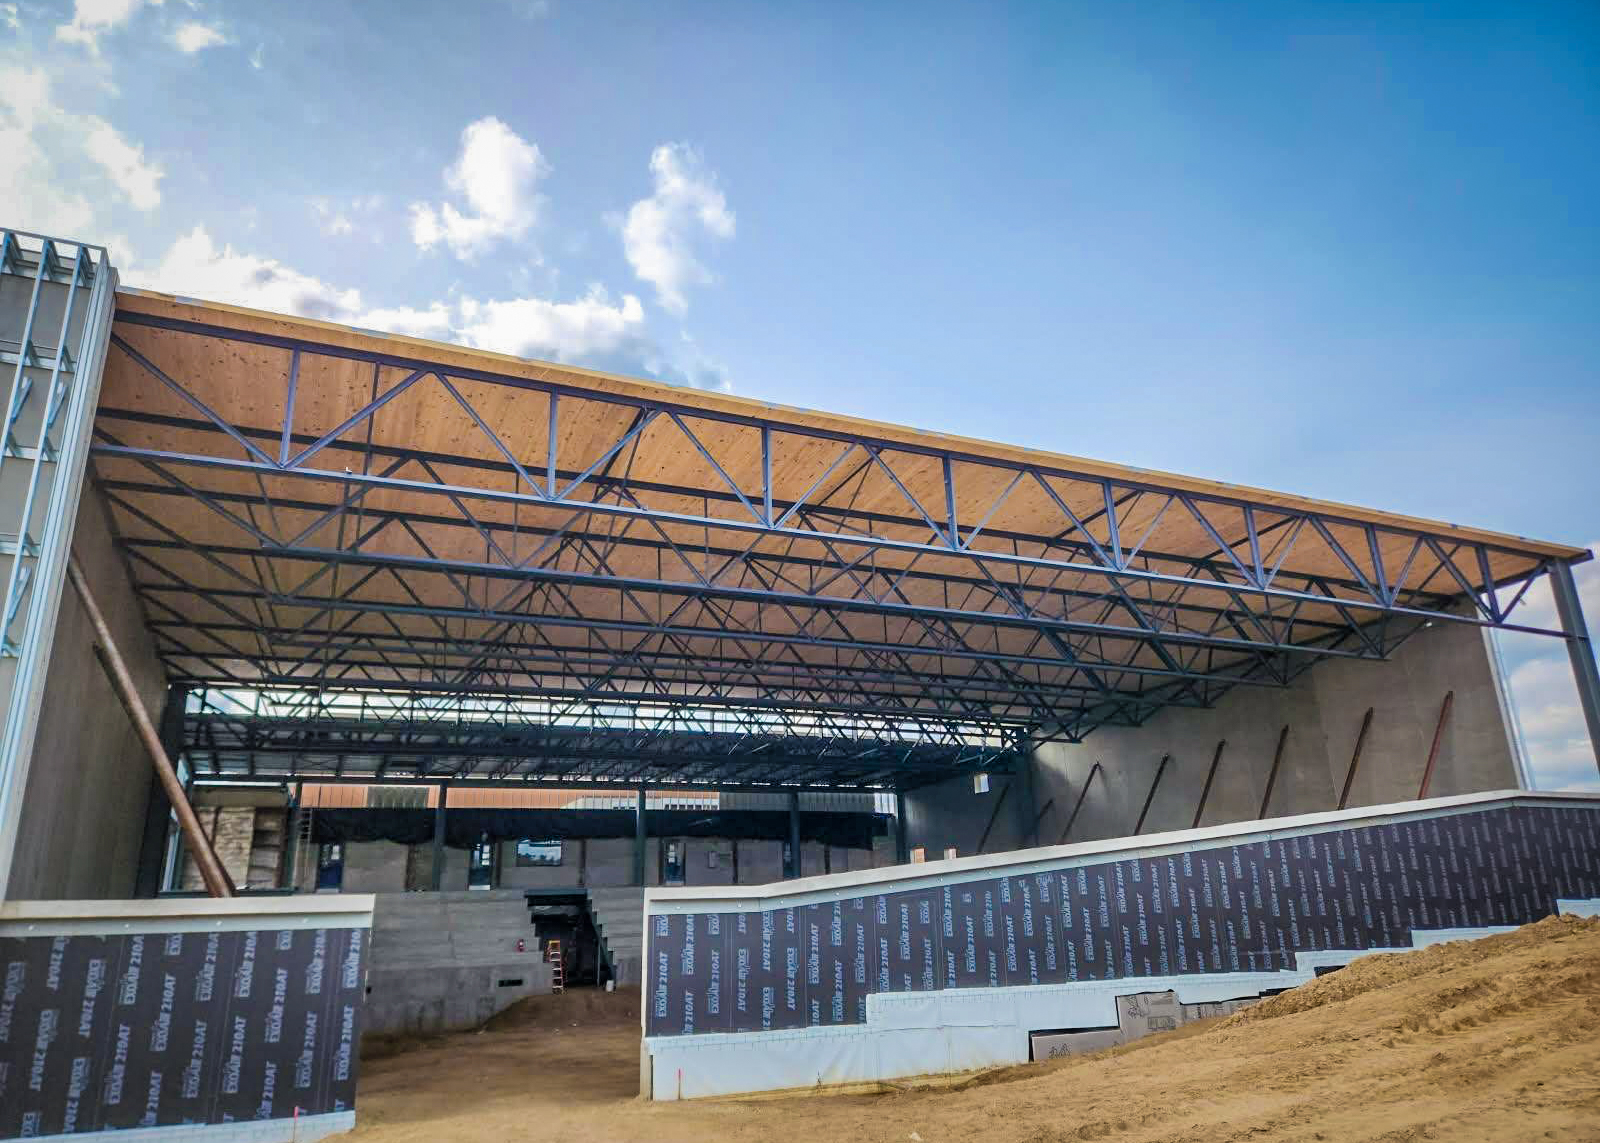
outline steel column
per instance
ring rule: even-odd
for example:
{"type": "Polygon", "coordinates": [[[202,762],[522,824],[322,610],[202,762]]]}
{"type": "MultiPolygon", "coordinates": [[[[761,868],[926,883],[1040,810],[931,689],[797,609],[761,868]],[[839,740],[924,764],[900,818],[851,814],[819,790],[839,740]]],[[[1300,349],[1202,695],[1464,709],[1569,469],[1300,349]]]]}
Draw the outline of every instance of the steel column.
{"type": "MultiPolygon", "coordinates": [[[[156,897],[160,891],[167,857],[169,826],[174,808],[160,781],[152,771],[133,893],[133,897],[144,899],[156,897]]],[[[189,689],[184,683],[169,686],[159,725],[159,735],[163,747],[176,766],[183,749],[185,707],[189,689]]]]}
{"type": "Polygon", "coordinates": [[[1596,761],[1600,766],[1600,668],[1597,664],[1595,647],[1588,630],[1570,564],[1556,561],[1551,568],[1550,579],[1559,622],[1566,639],[1568,653],[1589,738],[1596,761]]]}
{"type": "Polygon", "coordinates": [[[636,823],[634,853],[634,884],[644,888],[648,883],[646,873],[647,829],[647,789],[641,785],[636,792],[636,823]]]}
{"type": "Polygon", "coordinates": [[[896,864],[905,864],[909,863],[909,850],[906,824],[906,802],[904,790],[897,789],[895,793],[896,806],[895,823],[896,864]]]}
{"type": "Polygon", "coordinates": [[[787,878],[797,878],[803,876],[803,865],[801,847],[800,807],[798,791],[790,790],[788,797],[788,825],[790,858],[789,867],[784,871],[787,878]]]}
{"type": "Polygon", "coordinates": [[[447,820],[448,784],[441,782],[438,786],[438,797],[436,806],[432,844],[432,859],[431,886],[434,891],[442,891],[445,860],[445,847],[447,820]]]}

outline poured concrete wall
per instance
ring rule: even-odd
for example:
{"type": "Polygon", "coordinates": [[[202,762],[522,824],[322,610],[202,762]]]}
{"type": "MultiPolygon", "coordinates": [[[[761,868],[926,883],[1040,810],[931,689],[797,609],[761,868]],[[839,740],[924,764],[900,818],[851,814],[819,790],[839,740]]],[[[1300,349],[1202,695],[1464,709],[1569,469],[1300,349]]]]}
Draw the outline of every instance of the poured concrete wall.
{"type": "Polygon", "coordinates": [[[356,893],[396,893],[405,891],[408,854],[408,846],[393,842],[380,841],[361,843],[346,843],[344,847],[341,891],[356,893]]]}
{"type": "MultiPolygon", "coordinates": [[[[628,887],[634,883],[633,839],[627,838],[566,839],[560,866],[517,867],[514,842],[501,842],[498,889],[628,887]]],[[[685,884],[703,886],[764,884],[784,880],[783,841],[689,838],[684,840],[686,851],[685,884]]],[[[391,842],[345,842],[342,892],[387,893],[406,890],[407,845],[391,842]]],[[[876,839],[873,852],[805,841],[802,846],[803,876],[874,868],[893,863],[893,839],[876,839]]],[[[445,890],[466,889],[466,850],[446,849],[445,890]]],[[[660,884],[661,838],[648,838],[646,854],[647,884],[660,884]]],[[[298,886],[304,892],[314,887],[315,865],[307,863],[298,886]]],[[[421,854],[420,874],[425,877],[432,852],[421,854]]]]}
{"type": "Polygon", "coordinates": [[[365,1019],[367,1033],[423,1035],[475,1027],[520,998],[551,991],[552,967],[541,958],[525,900],[516,891],[423,893],[381,893],[376,897],[365,1019]]]}
{"type": "MultiPolygon", "coordinates": [[[[1335,809],[1366,709],[1374,714],[1348,804],[1350,808],[1415,799],[1445,694],[1455,692],[1428,793],[1433,797],[1515,788],[1519,785],[1493,664],[1482,629],[1467,624],[1439,623],[1414,635],[1385,663],[1339,659],[1324,661],[1285,688],[1236,687],[1211,709],[1167,708],[1138,728],[1100,728],[1077,744],[1046,743],[1037,748],[1032,760],[1033,802],[1041,812],[1038,845],[1131,835],[1163,755],[1172,755],[1144,824],[1144,833],[1191,827],[1218,740],[1227,742],[1200,825],[1254,820],[1259,814],[1281,728],[1290,726],[1267,817],[1335,809]],[[1068,838],[1061,835],[1094,762],[1102,764],[1068,838]]],[[[926,847],[931,861],[953,844],[961,856],[972,855],[1004,782],[1018,781],[995,822],[985,853],[1027,846],[1026,782],[995,777],[990,794],[975,796],[968,778],[907,794],[908,844],[926,847]]]]}
{"type": "Polygon", "coordinates": [[[990,788],[986,794],[975,794],[972,779],[966,776],[923,788],[908,794],[905,801],[908,848],[924,847],[926,861],[942,859],[946,847],[955,847],[958,857],[1007,851],[1027,846],[1027,788],[1020,775],[991,775],[990,788]],[[983,848],[978,847],[992,818],[993,824],[983,848]]]}
{"type": "MultiPolygon", "coordinates": [[[[92,649],[93,634],[80,601],[69,586],[62,596],[22,808],[13,867],[5,896],[15,899],[99,899],[132,897],[146,809],[153,783],[153,770],[131,724],[92,649]]],[[[153,722],[160,719],[166,682],[123,565],[113,546],[102,501],[91,487],[84,487],[72,546],[153,722]]]]}

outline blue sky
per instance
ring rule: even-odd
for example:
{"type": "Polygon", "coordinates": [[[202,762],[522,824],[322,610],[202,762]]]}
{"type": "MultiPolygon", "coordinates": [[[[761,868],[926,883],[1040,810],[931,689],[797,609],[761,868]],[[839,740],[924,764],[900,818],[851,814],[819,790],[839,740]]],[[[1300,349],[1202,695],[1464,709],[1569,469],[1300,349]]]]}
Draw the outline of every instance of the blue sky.
{"type": "MultiPolygon", "coordinates": [[[[1147,5],[628,4],[591,0],[458,0],[444,20],[439,4],[223,3],[218,0],[0,2],[0,210],[7,224],[106,242],[128,282],[731,390],[755,397],[1265,486],[1574,543],[1600,539],[1600,23],[1594,3],[1147,5]]],[[[1543,783],[1599,782],[1559,646],[1519,638],[1504,644],[1524,729],[1543,783]]],[[[1591,620],[1600,624],[1600,573],[1581,570],[1591,620]]]]}

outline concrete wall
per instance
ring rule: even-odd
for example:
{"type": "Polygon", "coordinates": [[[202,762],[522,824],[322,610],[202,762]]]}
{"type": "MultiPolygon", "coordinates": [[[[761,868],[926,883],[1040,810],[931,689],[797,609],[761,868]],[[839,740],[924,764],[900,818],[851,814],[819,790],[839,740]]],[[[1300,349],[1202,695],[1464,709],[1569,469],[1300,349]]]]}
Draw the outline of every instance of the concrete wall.
{"type": "MultiPolygon", "coordinates": [[[[1493,664],[1481,629],[1467,624],[1438,623],[1415,634],[1386,663],[1327,659],[1286,688],[1236,688],[1210,709],[1168,708],[1138,728],[1100,728],[1078,744],[1043,743],[1033,754],[1033,803],[1042,810],[1053,799],[1038,828],[1039,844],[1056,845],[1095,761],[1102,763],[1067,841],[1082,841],[1131,835],[1163,754],[1172,755],[1143,827],[1147,833],[1190,827],[1218,740],[1227,741],[1200,825],[1213,825],[1257,818],[1281,727],[1290,728],[1267,816],[1331,809],[1337,805],[1364,712],[1375,711],[1348,805],[1354,807],[1415,799],[1445,694],[1454,691],[1452,711],[1442,737],[1429,797],[1515,788],[1518,782],[1493,664]]],[[[926,846],[930,860],[954,844],[962,857],[972,854],[1003,781],[997,778],[989,795],[973,795],[969,779],[907,794],[908,844],[926,846]]],[[[1026,845],[1022,808],[1027,801],[1019,782],[995,823],[986,852],[997,852],[1026,845]]]]}
{"type": "Polygon", "coordinates": [[[987,825],[994,818],[983,852],[994,854],[1027,846],[1027,785],[1020,775],[991,775],[990,790],[984,794],[974,794],[972,778],[966,776],[910,792],[905,799],[908,848],[925,847],[927,860],[940,860],[946,847],[955,846],[958,857],[976,856],[987,825]]]}
{"type": "MultiPolygon", "coordinates": [[[[134,730],[92,649],[93,635],[79,599],[69,586],[63,593],[43,695],[37,735],[23,800],[16,852],[6,897],[17,899],[98,899],[131,897],[153,770],[134,730]]],[[[122,563],[114,549],[101,499],[90,486],[84,489],[75,527],[73,549],[153,721],[160,721],[166,682],[122,563]]]]}
{"type": "Polygon", "coordinates": [[[379,841],[360,843],[347,843],[344,848],[344,858],[341,888],[342,892],[365,893],[393,893],[406,891],[407,846],[393,842],[379,841]]]}
{"type": "MultiPolygon", "coordinates": [[[[629,838],[567,839],[560,866],[517,867],[514,841],[501,843],[498,889],[631,887],[634,875],[633,839],[629,838]]],[[[781,841],[687,838],[685,844],[685,883],[692,886],[755,885],[784,880],[781,841]]],[[[388,893],[406,890],[407,846],[381,841],[345,843],[342,891],[388,893]]],[[[802,869],[805,876],[869,869],[893,863],[893,839],[876,839],[872,852],[805,841],[802,846],[802,869]]],[[[446,849],[445,890],[466,889],[466,850],[446,849]]],[[[645,869],[649,886],[659,885],[662,838],[648,838],[645,869]]],[[[303,868],[299,889],[306,892],[314,885],[314,862],[303,868]]],[[[424,875],[430,858],[426,853],[419,867],[424,875]]]]}
{"type": "Polygon", "coordinates": [[[552,967],[541,959],[525,901],[515,892],[455,892],[436,894],[382,893],[376,898],[364,1030],[369,1035],[422,1035],[475,1027],[518,999],[551,991],[552,967]],[[518,939],[524,942],[523,952],[515,950],[518,939]]]}

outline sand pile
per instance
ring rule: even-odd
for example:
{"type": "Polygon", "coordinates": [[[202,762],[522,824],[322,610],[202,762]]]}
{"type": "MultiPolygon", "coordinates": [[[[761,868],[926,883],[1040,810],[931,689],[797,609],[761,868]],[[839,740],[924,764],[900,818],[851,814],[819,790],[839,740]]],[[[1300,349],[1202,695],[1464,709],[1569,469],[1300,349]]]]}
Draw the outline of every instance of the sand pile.
{"type": "Polygon", "coordinates": [[[684,1104],[649,1104],[634,1100],[639,1055],[636,1010],[596,1014],[591,1025],[557,1034],[561,1017],[583,1018],[583,1001],[562,1010],[556,1003],[581,994],[532,1002],[481,1034],[452,1037],[397,1057],[364,1063],[356,1137],[375,1141],[560,1140],[575,1143],[621,1140],[703,1143],[714,1140],[907,1141],[983,1140],[987,1143],[1056,1143],[1092,1139],[1141,1141],[1312,1140],[1600,1140],[1600,920],[1550,919],[1503,936],[1364,960],[1225,1020],[1095,1055],[1000,1071],[944,1087],[905,1085],[878,1096],[817,1096],[684,1104]]]}

